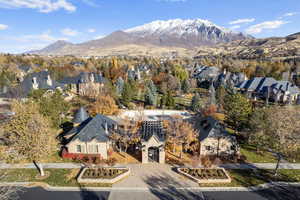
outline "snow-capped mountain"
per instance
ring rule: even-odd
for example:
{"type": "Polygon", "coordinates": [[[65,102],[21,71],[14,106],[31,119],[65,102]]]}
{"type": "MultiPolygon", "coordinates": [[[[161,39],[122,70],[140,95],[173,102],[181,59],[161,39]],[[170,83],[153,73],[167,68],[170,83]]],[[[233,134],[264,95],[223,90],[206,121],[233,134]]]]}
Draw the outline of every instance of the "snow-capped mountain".
{"type": "Polygon", "coordinates": [[[154,21],[150,23],[125,30],[124,32],[138,34],[142,35],[157,34],[173,34],[182,35],[187,33],[194,34],[199,34],[199,30],[202,28],[215,28],[227,33],[231,31],[222,27],[220,27],[207,20],[199,19],[192,20],[190,19],[186,20],[180,19],[175,19],[173,20],[169,20],[165,21],[161,20],[154,21]]]}
{"type": "Polygon", "coordinates": [[[56,55],[69,54],[79,55],[86,54],[89,52],[98,52],[112,48],[124,47],[126,45],[137,45],[140,47],[151,46],[151,48],[155,47],[160,48],[158,47],[168,48],[166,47],[178,48],[193,49],[205,45],[214,45],[220,43],[225,43],[237,40],[242,40],[250,38],[252,37],[239,32],[235,32],[225,28],[216,25],[208,20],[196,19],[192,20],[175,19],[173,20],[161,21],[154,21],[150,23],[132,28],[122,31],[117,31],[103,38],[86,42],[79,44],[69,45],[63,44],[61,48],[55,48],[60,45],[49,46],[52,48],[46,48],[39,51],[35,51],[31,53],[44,54],[52,54],[56,55]]]}
{"type": "Polygon", "coordinates": [[[164,21],[160,20],[156,21],[140,26],[125,30],[124,32],[129,33],[133,35],[145,38],[149,41],[156,39],[155,45],[159,41],[159,45],[166,46],[171,46],[192,47],[196,47],[200,45],[209,45],[218,43],[223,42],[227,42],[249,38],[251,36],[244,35],[243,33],[231,31],[231,30],[221,27],[207,20],[199,19],[187,20],[179,19],[178,19],[164,21]]]}

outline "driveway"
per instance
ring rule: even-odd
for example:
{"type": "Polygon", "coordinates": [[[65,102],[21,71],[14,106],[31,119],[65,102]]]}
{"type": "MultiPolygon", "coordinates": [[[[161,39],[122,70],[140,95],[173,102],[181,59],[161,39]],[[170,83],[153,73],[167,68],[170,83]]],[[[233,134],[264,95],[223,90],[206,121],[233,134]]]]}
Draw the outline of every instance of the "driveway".
{"type": "Polygon", "coordinates": [[[132,188],[143,188],[147,187],[157,189],[161,188],[174,187],[178,188],[191,187],[197,187],[198,184],[183,176],[179,174],[172,169],[170,165],[160,164],[156,164],[131,164],[126,166],[130,168],[131,171],[130,176],[119,182],[114,184],[113,187],[120,187],[125,188],[129,187],[132,188]]]}

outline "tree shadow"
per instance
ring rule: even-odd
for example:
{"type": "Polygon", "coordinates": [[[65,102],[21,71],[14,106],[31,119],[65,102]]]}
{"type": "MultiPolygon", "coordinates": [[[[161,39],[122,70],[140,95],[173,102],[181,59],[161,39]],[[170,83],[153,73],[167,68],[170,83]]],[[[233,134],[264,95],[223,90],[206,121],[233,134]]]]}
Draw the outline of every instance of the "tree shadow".
{"type": "Polygon", "coordinates": [[[109,198],[104,194],[106,193],[97,193],[94,191],[89,190],[83,186],[84,185],[78,183],[78,187],[80,188],[80,194],[81,200],[106,200],[109,198]]]}
{"type": "Polygon", "coordinates": [[[278,176],[274,176],[274,170],[269,170],[254,168],[253,166],[253,169],[244,169],[236,170],[234,171],[242,176],[233,177],[234,181],[245,187],[250,187],[254,185],[257,185],[257,183],[267,183],[271,184],[272,187],[266,188],[262,188],[258,190],[251,190],[252,192],[257,194],[267,199],[272,200],[283,200],[287,199],[292,200],[299,200],[300,198],[300,187],[295,186],[287,184],[279,184],[275,182],[298,182],[297,180],[288,176],[283,174],[278,173],[280,174],[278,176]],[[246,177],[244,176],[249,177],[246,179],[241,177],[246,177]]]}
{"type": "Polygon", "coordinates": [[[158,199],[169,200],[177,199],[184,200],[190,200],[194,199],[201,200],[203,199],[203,195],[201,191],[199,190],[193,190],[185,189],[186,185],[183,180],[183,182],[181,182],[176,180],[171,176],[167,174],[164,173],[157,176],[149,176],[144,179],[144,181],[149,187],[151,193],[155,195],[158,199]]]}

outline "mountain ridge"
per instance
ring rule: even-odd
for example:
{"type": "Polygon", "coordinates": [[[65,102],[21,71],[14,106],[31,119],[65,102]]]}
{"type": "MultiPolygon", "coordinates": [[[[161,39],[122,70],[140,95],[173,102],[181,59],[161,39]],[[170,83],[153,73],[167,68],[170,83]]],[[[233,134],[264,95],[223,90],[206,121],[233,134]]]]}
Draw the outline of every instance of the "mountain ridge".
{"type": "Polygon", "coordinates": [[[101,48],[115,48],[118,46],[130,45],[147,46],[155,46],[158,48],[165,47],[163,48],[169,47],[191,49],[205,45],[215,45],[221,43],[225,43],[237,40],[242,40],[253,37],[239,32],[232,31],[219,26],[207,20],[198,19],[190,20],[174,19],[172,20],[159,20],[129,29],[116,31],[101,39],[93,40],[78,44],[66,43],[55,43],[50,45],[43,49],[31,52],[29,53],[47,55],[47,54],[60,55],[72,54],[75,55],[84,55],[89,53],[87,52],[97,49],[101,52],[101,48]]]}

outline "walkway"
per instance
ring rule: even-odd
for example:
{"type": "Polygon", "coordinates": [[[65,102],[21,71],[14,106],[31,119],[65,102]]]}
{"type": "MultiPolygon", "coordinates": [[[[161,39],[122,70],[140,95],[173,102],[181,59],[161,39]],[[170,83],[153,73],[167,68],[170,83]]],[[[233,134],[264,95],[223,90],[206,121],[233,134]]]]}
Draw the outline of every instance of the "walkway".
{"type": "MultiPolygon", "coordinates": [[[[276,167],[276,163],[245,163],[241,164],[225,164],[219,165],[227,169],[252,169],[256,168],[267,169],[273,169],[276,167]]],[[[46,163],[42,164],[44,168],[65,169],[80,168],[84,166],[83,164],[77,163],[46,163]]],[[[2,163],[1,165],[0,163],[0,169],[8,169],[27,168],[35,168],[35,167],[33,163],[21,164],[6,164],[2,163]]],[[[300,163],[281,163],[279,167],[281,169],[300,169],[300,163]]],[[[127,167],[142,168],[144,172],[147,168],[147,164],[120,164],[116,166],[125,166],[127,167]]],[[[160,168],[170,167],[170,165],[164,164],[160,164],[160,168]]]]}

